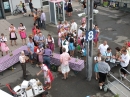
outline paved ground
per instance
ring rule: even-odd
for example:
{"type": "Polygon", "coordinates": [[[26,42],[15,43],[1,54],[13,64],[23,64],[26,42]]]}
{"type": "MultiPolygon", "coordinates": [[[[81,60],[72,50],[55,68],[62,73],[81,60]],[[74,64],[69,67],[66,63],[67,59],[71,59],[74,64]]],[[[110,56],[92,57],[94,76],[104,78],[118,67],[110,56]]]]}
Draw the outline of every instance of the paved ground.
{"type": "MultiPolygon", "coordinates": [[[[123,42],[130,39],[130,35],[129,33],[130,29],[129,24],[130,26],[130,15],[114,10],[108,10],[107,8],[99,7],[98,6],[99,12],[100,10],[99,14],[95,16],[94,21],[100,28],[101,32],[100,38],[100,42],[104,41],[102,40],[107,40],[109,44],[113,51],[116,46],[122,46],[123,42]]],[[[79,72],[76,76],[71,70],[69,77],[69,79],[65,81],[61,80],[62,75],[54,72],[55,79],[52,85],[52,89],[49,92],[52,97],[85,97],[88,95],[93,95],[97,94],[98,96],[99,97],[111,97],[112,94],[110,92],[106,93],[102,92],[104,91],[99,91],[98,87],[98,83],[99,82],[95,81],[94,76],[92,77],[92,81],[89,82],[85,80],[85,69],[82,70],[84,71],[79,72]]],[[[19,63],[14,66],[18,69],[14,70],[15,71],[7,70],[4,72],[4,76],[0,76],[0,84],[1,82],[0,88],[8,92],[9,92],[5,86],[6,83],[11,83],[12,86],[14,86],[22,82],[22,71],[20,66],[19,63]]],[[[31,33],[31,29],[33,25],[32,18],[30,17],[23,17],[20,15],[18,16],[12,16],[7,18],[7,20],[9,23],[13,23],[16,27],[18,27],[20,22],[21,22],[26,26],[27,30],[27,34],[31,33]]],[[[57,43],[57,35],[56,28],[53,24],[49,23],[49,14],[46,10],[47,20],[47,31],[44,30],[42,31],[45,36],[49,33],[54,37],[56,45],[57,43]]],[[[43,82],[43,77],[42,75],[38,77],[36,75],[36,74],[40,69],[36,67],[35,68],[33,67],[29,64],[27,64],[27,72],[31,75],[27,78],[29,79],[32,78],[38,78],[43,82]]],[[[74,2],[75,3],[74,10],[78,8],[79,10],[74,12],[72,17],[66,17],[66,21],[67,20],[75,19],[79,26],[80,24],[80,18],[76,15],[81,12],[81,8],[79,4],[74,2]]],[[[8,35],[8,28],[9,24],[5,25],[4,23],[0,22],[2,26],[1,29],[3,28],[3,30],[2,31],[6,33],[7,37],[8,35]]],[[[118,72],[119,66],[118,66],[114,68],[113,67],[114,74],[117,78],[118,76],[118,72]]],[[[17,48],[19,47],[21,43],[19,39],[19,46],[18,44],[17,48]]],[[[11,50],[16,49],[16,47],[12,47],[11,50]]],[[[94,49],[94,56],[96,53],[96,49],[94,49]]],[[[55,52],[58,52],[58,48],[57,47],[55,52]]],[[[74,55],[77,56],[77,55],[78,54],[74,55]]],[[[111,78],[110,78],[111,80],[113,79],[111,78]]]]}

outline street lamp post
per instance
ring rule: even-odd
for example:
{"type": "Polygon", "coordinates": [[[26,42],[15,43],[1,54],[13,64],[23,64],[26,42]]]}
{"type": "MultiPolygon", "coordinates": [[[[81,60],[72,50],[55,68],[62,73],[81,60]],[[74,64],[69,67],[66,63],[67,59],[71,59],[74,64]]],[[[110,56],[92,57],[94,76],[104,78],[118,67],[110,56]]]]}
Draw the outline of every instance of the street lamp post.
{"type": "Polygon", "coordinates": [[[88,81],[91,81],[92,73],[92,67],[93,59],[92,61],[93,57],[93,44],[94,32],[92,31],[93,29],[93,6],[94,0],[86,0],[87,5],[86,3],[87,7],[87,18],[86,31],[87,29],[86,34],[86,47],[87,55],[86,60],[87,58],[86,67],[86,76],[88,81]]]}

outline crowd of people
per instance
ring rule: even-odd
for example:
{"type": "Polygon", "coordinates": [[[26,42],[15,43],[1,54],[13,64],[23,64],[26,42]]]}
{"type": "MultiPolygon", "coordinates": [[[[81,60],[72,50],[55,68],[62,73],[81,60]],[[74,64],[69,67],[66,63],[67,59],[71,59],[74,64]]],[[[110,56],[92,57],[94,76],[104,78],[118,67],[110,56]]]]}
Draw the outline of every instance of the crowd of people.
{"type": "Polygon", "coordinates": [[[121,47],[116,47],[114,52],[113,50],[112,52],[112,50],[108,44],[107,45],[107,41],[104,41],[103,43],[99,45],[98,50],[97,56],[94,57],[95,67],[94,65],[95,79],[98,80],[99,80],[99,85],[100,89],[104,89],[103,88],[105,81],[107,75],[110,70],[111,69],[116,66],[118,65],[121,66],[121,74],[123,75],[121,75],[125,80],[126,78],[126,73],[127,73],[126,71],[128,67],[130,60],[130,42],[125,42],[123,46],[121,47]]]}
{"type": "MultiPolygon", "coordinates": [[[[34,60],[35,59],[38,63],[42,70],[36,74],[38,75],[42,72],[44,72],[45,84],[47,84],[48,85],[44,88],[50,89],[51,87],[51,83],[53,79],[53,77],[50,71],[51,67],[50,61],[54,51],[55,51],[55,41],[53,37],[49,34],[46,38],[42,33],[40,28],[42,28],[46,29],[45,20],[46,22],[46,17],[45,13],[41,10],[41,11],[34,9],[32,3],[29,4],[33,16],[34,21],[34,25],[32,29],[32,32],[28,37],[26,32],[26,28],[23,23],[20,23],[19,28],[18,26],[18,31],[22,41],[22,45],[27,45],[28,49],[28,53],[30,61],[30,62],[33,66],[34,60]]],[[[69,21],[71,22],[66,21],[62,22],[63,21],[59,21],[57,28],[58,43],[60,56],[61,67],[61,71],[63,75],[62,79],[64,80],[68,78],[68,74],[70,70],[69,65],[69,59],[70,61],[71,57],[74,57],[77,52],[82,56],[84,60],[86,63],[86,58],[87,52],[85,46],[86,34],[85,36],[86,30],[86,19],[82,17],[81,23],[82,24],[78,27],[77,23],[73,20],[69,21]]],[[[107,43],[107,41],[104,41],[101,45],[100,43],[98,47],[98,44],[100,32],[98,25],[93,25],[93,29],[95,30],[94,43],[95,48],[99,49],[98,50],[97,54],[94,58],[94,63],[95,63],[94,67],[95,77],[96,80],[99,80],[99,85],[100,89],[102,89],[105,82],[106,77],[111,68],[120,64],[122,68],[121,71],[123,79],[124,78],[126,78],[126,71],[123,69],[127,69],[129,63],[130,57],[130,42],[125,42],[124,46],[120,48],[121,47],[116,47],[114,53],[112,53],[112,49],[110,47],[107,43]]],[[[10,45],[13,46],[17,45],[17,39],[16,28],[12,23],[9,28],[10,45]]],[[[8,54],[9,48],[7,44],[7,39],[4,35],[4,33],[2,33],[0,39],[0,40],[2,56],[5,51],[7,55],[8,54]]],[[[20,56],[19,57],[20,62],[23,70],[23,78],[26,79],[26,57],[24,52],[22,51],[20,56]]],[[[70,13],[73,11],[72,6],[70,1],[66,3],[65,9],[67,15],[69,16],[73,15],[70,13]]],[[[84,2],[84,7],[85,9],[86,5],[84,2]]],[[[23,12],[24,10],[24,5],[22,5],[23,7],[23,12]]]]}

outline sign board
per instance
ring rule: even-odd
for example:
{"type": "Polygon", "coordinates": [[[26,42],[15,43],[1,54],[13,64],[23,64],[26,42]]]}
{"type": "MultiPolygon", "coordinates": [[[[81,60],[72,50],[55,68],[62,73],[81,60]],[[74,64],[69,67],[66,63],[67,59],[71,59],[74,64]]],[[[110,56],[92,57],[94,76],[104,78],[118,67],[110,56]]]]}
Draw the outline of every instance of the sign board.
{"type": "Polygon", "coordinates": [[[96,32],[95,29],[93,30],[87,31],[86,34],[86,40],[89,41],[93,40],[95,37],[96,32]]]}

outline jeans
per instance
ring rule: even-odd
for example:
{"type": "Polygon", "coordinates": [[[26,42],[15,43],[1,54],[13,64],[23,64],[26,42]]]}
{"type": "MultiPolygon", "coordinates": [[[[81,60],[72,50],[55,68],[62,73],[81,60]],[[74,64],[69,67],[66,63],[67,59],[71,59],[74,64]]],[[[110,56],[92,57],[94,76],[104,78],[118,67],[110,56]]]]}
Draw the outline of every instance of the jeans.
{"type": "Polygon", "coordinates": [[[26,63],[21,63],[21,65],[23,72],[23,78],[26,79],[26,63]]]}
{"type": "Polygon", "coordinates": [[[41,22],[40,18],[37,18],[37,23],[40,28],[41,26],[41,22]]]}
{"type": "Polygon", "coordinates": [[[46,29],[46,25],[44,20],[42,20],[42,25],[43,29],[47,30],[46,29]]]}
{"type": "Polygon", "coordinates": [[[50,70],[50,56],[44,56],[43,58],[44,62],[43,62],[46,66],[47,64],[47,66],[50,70]]]}

